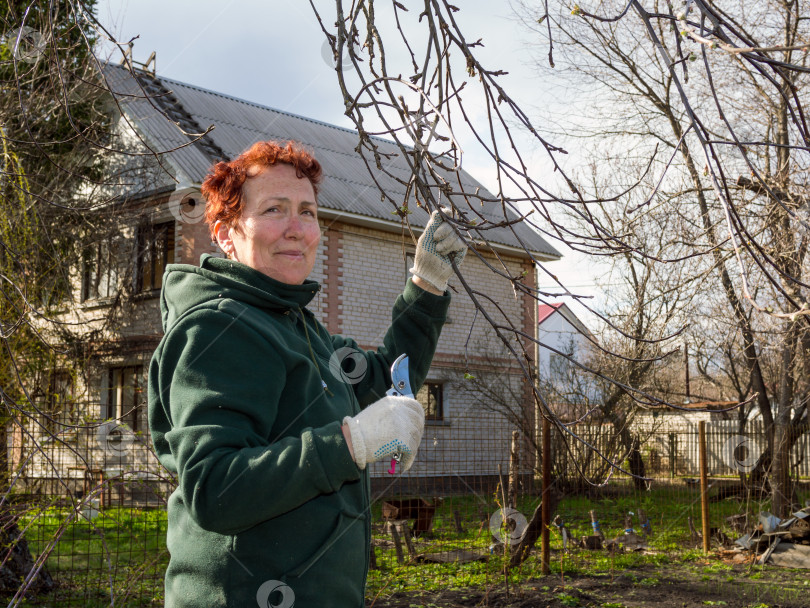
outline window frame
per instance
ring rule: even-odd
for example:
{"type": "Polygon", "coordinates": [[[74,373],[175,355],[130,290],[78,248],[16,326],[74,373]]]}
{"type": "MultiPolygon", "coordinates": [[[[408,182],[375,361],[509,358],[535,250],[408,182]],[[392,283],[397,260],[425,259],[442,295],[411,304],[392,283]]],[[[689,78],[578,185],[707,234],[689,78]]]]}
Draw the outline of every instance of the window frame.
{"type": "Polygon", "coordinates": [[[121,241],[119,237],[112,236],[87,246],[82,260],[81,285],[81,302],[110,299],[116,297],[119,287],[120,276],[119,267],[119,258],[121,241]],[[105,292],[101,293],[100,288],[103,283],[106,287],[105,292]]]}
{"type": "Polygon", "coordinates": [[[144,386],[141,381],[143,377],[143,365],[139,364],[108,366],[103,373],[101,385],[102,400],[100,406],[100,415],[102,420],[113,420],[126,425],[134,432],[139,431],[139,411],[144,404],[143,400],[144,386]],[[127,389],[131,389],[132,399],[132,404],[124,403],[124,397],[127,389]],[[132,380],[131,386],[126,384],[127,372],[132,380]]]}
{"type": "Polygon", "coordinates": [[[161,290],[163,274],[167,265],[175,262],[176,229],[175,220],[142,225],[138,227],[136,238],[136,265],[133,288],[136,294],[148,294],[161,290]]]}
{"type": "Polygon", "coordinates": [[[426,380],[423,385],[417,393],[416,398],[422,405],[425,410],[425,418],[426,422],[440,422],[445,421],[444,402],[444,389],[445,383],[441,381],[426,380]],[[431,387],[436,387],[438,393],[438,397],[433,396],[438,406],[435,408],[435,413],[431,414],[429,407],[430,403],[431,387]],[[423,391],[427,391],[428,400],[426,404],[420,397],[423,393],[423,391]]]}
{"type": "Polygon", "coordinates": [[[67,369],[54,369],[49,372],[47,392],[43,403],[45,416],[44,425],[51,433],[58,433],[65,429],[65,425],[72,425],[78,422],[75,418],[76,411],[75,386],[74,378],[67,369]]]}

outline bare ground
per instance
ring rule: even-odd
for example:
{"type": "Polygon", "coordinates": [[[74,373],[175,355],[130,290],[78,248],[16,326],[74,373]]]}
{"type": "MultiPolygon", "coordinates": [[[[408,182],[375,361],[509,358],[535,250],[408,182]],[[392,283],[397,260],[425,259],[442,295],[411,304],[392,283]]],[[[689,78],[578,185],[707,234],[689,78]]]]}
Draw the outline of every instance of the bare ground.
{"type": "Polygon", "coordinates": [[[443,608],[488,606],[494,608],[572,608],[685,608],[711,606],[724,606],[728,608],[807,608],[810,604],[810,571],[769,568],[751,570],[748,566],[734,566],[731,570],[718,573],[706,574],[694,566],[672,565],[665,568],[648,568],[619,573],[613,575],[567,576],[563,579],[558,575],[525,581],[517,588],[511,584],[508,594],[503,584],[484,589],[456,589],[430,593],[422,592],[398,593],[367,603],[375,608],[443,608]]]}

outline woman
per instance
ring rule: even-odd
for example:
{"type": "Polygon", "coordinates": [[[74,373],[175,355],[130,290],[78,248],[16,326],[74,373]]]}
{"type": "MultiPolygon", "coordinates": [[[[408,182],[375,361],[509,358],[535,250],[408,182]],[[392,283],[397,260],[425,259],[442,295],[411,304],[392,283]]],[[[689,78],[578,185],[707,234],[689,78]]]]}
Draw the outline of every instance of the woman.
{"type": "Polygon", "coordinates": [[[317,216],[317,192],[322,173],[319,163],[298,145],[259,142],[231,162],[215,164],[201,187],[207,200],[206,221],[227,260],[204,255],[199,266],[169,265],[164,276],[161,307],[165,335],[152,359],[149,374],[149,422],[156,452],[162,464],[178,477],[178,487],[169,498],[167,543],[171,558],[166,574],[166,606],[185,607],[307,606],[363,607],[370,541],[368,463],[402,454],[401,470],[409,469],[421,440],[425,414],[417,400],[384,396],[390,385],[390,364],[402,353],[409,355],[411,386],[416,392],[426,377],[450,300],[445,284],[452,272],[449,255],[462,262],[465,245],[436,212],[418,243],[412,277],[394,305],[391,325],[378,352],[362,352],[352,339],[330,335],[306,307],[319,290],[318,283],[306,279],[313,269],[321,234],[317,216]],[[365,372],[359,380],[329,370],[341,348],[358,352],[354,360],[365,372]]]}

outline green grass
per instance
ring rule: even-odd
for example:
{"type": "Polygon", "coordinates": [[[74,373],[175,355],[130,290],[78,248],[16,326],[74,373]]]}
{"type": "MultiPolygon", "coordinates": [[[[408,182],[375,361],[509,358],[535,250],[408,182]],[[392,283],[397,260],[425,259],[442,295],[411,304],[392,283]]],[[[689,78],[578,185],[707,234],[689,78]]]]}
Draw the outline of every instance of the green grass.
{"type": "Polygon", "coordinates": [[[126,606],[163,605],[162,579],[169,558],[165,543],[166,524],[166,511],[156,509],[108,508],[90,521],[81,516],[72,517],[72,510],[50,507],[30,513],[21,520],[20,527],[27,526],[25,534],[32,554],[36,557],[45,551],[49,552],[46,565],[50,574],[58,583],[58,590],[39,599],[27,599],[22,605],[46,605],[102,607],[110,605],[111,585],[116,605],[126,606]],[[54,545],[53,539],[59,536],[59,541],[54,545]]]}
{"type": "MultiPolygon", "coordinates": [[[[56,593],[25,601],[22,605],[75,606],[101,607],[109,605],[111,586],[116,606],[162,606],[163,576],[169,559],[165,544],[167,522],[165,510],[108,508],[91,521],[73,517],[68,509],[52,507],[29,513],[21,522],[33,555],[50,550],[47,567],[60,586],[56,593]],[[48,547],[54,537],[62,533],[56,547],[48,547]]],[[[568,497],[557,508],[574,539],[592,533],[589,511],[595,508],[607,539],[623,535],[625,513],[643,508],[652,521],[653,534],[649,540],[649,551],[614,553],[576,549],[563,553],[560,535],[551,528],[551,572],[560,577],[580,574],[594,576],[631,576],[637,585],[658,585],[658,573],[650,570],[685,565],[705,580],[729,580],[730,567],[718,561],[708,560],[692,540],[686,522],[689,515],[700,528],[700,506],[696,489],[665,488],[595,501],[582,497],[568,497]]],[[[442,552],[458,549],[489,555],[486,562],[434,564],[398,563],[393,546],[378,546],[390,540],[381,517],[381,500],[372,505],[373,532],[378,569],[369,572],[367,597],[410,591],[440,591],[446,589],[490,588],[506,581],[505,567],[508,558],[500,547],[490,553],[491,537],[487,518],[499,508],[494,496],[447,497],[437,509],[430,534],[416,541],[418,553],[442,552]],[[460,512],[464,532],[457,533],[453,512],[460,512]]],[[[725,517],[745,509],[754,515],[768,504],[741,505],[733,500],[711,504],[712,525],[723,524],[725,517]]],[[[535,553],[521,567],[508,573],[509,584],[517,585],[542,576],[540,561],[535,553]]],[[[518,508],[529,520],[539,500],[529,495],[520,499],[518,508]]],[[[747,578],[757,580],[762,573],[754,571],[747,578]]],[[[632,524],[638,528],[637,515],[632,524]]]]}

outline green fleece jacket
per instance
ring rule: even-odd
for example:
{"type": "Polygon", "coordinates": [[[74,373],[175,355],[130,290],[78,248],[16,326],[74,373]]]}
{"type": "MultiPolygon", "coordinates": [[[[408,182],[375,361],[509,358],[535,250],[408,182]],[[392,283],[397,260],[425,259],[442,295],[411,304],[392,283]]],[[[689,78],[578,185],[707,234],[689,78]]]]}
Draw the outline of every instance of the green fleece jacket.
{"type": "Polygon", "coordinates": [[[352,339],[330,335],[306,307],[320,288],[313,280],[297,286],[281,283],[237,262],[203,255],[200,266],[169,265],[164,276],[161,306],[164,336],[150,363],[148,391],[149,423],[156,454],[164,466],[178,477],[178,487],[169,498],[167,544],[171,556],[165,579],[166,606],[173,608],[240,608],[277,605],[318,608],[363,606],[370,542],[369,485],[368,470],[360,471],[353,461],[340,428],[342,419],[383,396],[390,385],[390,365],[399,354],[408,353],[413,390],[417,391],[426,378],[450,298],[432,295],[409,282],[393,307],[392,323],[378,352],[363,352],[352,339]],[[365,373],[358,379],[353,372],[343,375],[333,364],[351,350],[355,350],[365,358],[365,373]]]}

